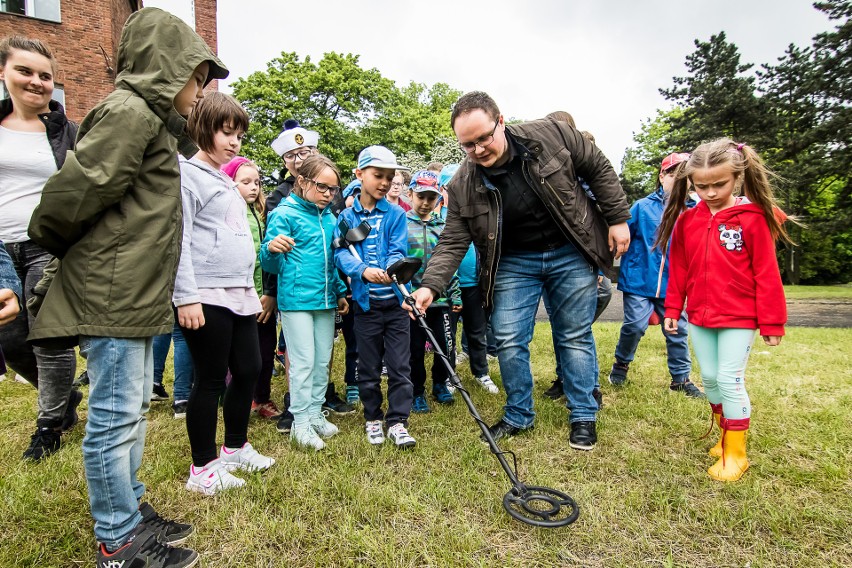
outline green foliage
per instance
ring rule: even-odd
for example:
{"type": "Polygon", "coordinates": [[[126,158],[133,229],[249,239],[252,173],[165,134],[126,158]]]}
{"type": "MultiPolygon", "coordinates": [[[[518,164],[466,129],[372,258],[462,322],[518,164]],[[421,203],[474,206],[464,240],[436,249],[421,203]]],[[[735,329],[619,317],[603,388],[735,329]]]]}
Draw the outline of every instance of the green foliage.
{"type": "Polygon", "coordinates": [[[658,111],[655,119],[648,119],[642,123],[639,133],[634,134],[634,140],[637,146],[626,149],[621,166],[621,183],[631,203],[651,193],[657,189],[659,168],[662,158],[671,153],[682,149],[670,146],[672,140],[678,138],[674,130],[674,123],[681,120],[683,116],[683,110],[676,107],[668,111],[658,111]]]}
{"type": "Polygon", "coordinates": [[[364,147],[373,144],[382,144],[399,154],[410,152],[428,153],[435,143],[437,137],[451,135],[449,120],[452,105],[461,93],[440,82],[430,88],[414,82],[401,89],[375,69],[364,70],[360,65],[358,55],[328,53],[316,64],[308,56],[301,62],[297,53],[283,53],[268,64],[266,72],[257,72],[236,82],[233,87],[234,96],[243,104],[252,120],[243,146],[245,155],[255,160],[266,173],[282,167],[280,159],[269,146],[281,130],[286,119],[292,118],[320,134],[319,150],[337,163],[343,173],[353,169],[358,152],[364,147]]]}

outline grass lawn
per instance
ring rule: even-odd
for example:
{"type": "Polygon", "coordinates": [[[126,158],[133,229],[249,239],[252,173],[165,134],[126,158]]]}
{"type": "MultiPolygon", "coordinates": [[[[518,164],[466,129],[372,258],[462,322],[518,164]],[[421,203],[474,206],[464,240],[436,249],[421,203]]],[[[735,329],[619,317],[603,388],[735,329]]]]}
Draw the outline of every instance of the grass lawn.
{"type": "Polygon", "coordinates": [[[794,286],[790,285],[784,286],[785,293],[787,300],[821,299],[830,300],[842,300],[852,302],[852,284],[847,284],[843,285],[819,286],[794,286]]]}
{"type": "MultiPolygon", "coordinates": [[[[246,488],[210,498],[184,490],[190,460],[184,422],[173,419],[169,403],[154,403],[150,412],[146,454],[140,477],[148,486],[147,497],[163,515],[194,523],[198,532],[186,543],[201,553],[203,566],[275,567],[282,566],[380,566],[775,567],[782,566],[847,567],[852,565],[852,371],[852,330],[792,328],[780,347],[771,349],[756,343],[747,374],[754,408],[749,450],[752,466],[740,482],[726,485],[709,479],[705,471],[714,461],[705,454],[713,440],[698,440],[709,424],[708,404],[668,392],[663,339],[652,329],[641,345],[627,385],[616,392],[606,381],[619,325],[596,324],[605,406],[598,418],[599,444],[591,453],[568,449],[565,408],[540,396],[552,379],[554,366],[548,325],[539,323],[532,348],[537,420],[535,429],[503,444],[519,456],[521,478],[531,484],[549,486],[570,493],[582,507],[578,522],[562,529],[537,529],[513,521],[502,509],[502,496],[511,486],[494,458],[478,440],[478,430],[461,402],[412,417],[410,428],[419,445],[411,453],[368,446],[359,415],[332,418],[343,430],[322,453],[300,451],[275,430],[274,424],[253,419],[249,436],[255,447],[279,461],[267,474],[249,476],[246,488]]],[[[91,566],[96,552],[79,448],[83,433],[82,425],[63,437],[63,449],[40,465],[20,461],[34,427],[36,391],[7,378],[0,385],[0,567],[47,567],[91,566]]],[[[488,395],[474,385],[470,387],[482,416],[490,423],[500,417],[503,395],[488,395]]],[[[342,350],[339,345],[334,377],[342,376],[342,350]]],[[[284,390],[281,379],[274,379],[276,401],[284,390]]],[[[461,365],[463,381],[472,382],[466,365],[461,365]]],[[[496,362],[491,373],[500,385],[496,362]]]]}

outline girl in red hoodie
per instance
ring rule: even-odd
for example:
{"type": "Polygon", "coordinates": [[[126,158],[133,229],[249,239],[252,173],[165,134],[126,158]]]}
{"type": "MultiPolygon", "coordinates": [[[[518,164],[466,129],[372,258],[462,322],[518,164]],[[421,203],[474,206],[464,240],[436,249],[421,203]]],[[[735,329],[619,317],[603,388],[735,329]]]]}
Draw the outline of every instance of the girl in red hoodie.
{"type": "Polygon", "coordinates": [[[778,219],[767,169],[755,150],[726,138],[700,145],[681,167],[662,219],[657,243],[664,251],[671,236],[669,277],[665,305],[665,329],[667,333],[677,334],[677,321],[685,303],[695,352],[711,409],[722,430],[721,440],[709,452],[720,459],[707,472],[712,478],[722,481],[737,481],[749,467],[745,441],[752,407],[744,383],[744,372],[757,328],[766,345],[774,346],[780,343],[786,321],[786,304],[775,252],[775,241],[780,238],[790,240],[778,219]],[[686,210],[686,196],[692,188],[702,200],[696,207],[686,210]]]}

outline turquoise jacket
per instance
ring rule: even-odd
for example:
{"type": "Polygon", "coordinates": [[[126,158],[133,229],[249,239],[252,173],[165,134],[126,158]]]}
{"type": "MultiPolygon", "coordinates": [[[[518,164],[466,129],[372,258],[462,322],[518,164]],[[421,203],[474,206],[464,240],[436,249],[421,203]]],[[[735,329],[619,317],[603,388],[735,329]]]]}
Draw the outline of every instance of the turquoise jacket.
{"type": "Polygon", "coordinates": [[[277,274],[278,290],[277,294],[278,308],[282,311],[302,311],[332,309],[337,307],[337,299],[345,297],[346,289],[334,265],[334,256],[331,245],[336,219],[329,207],[322,209],[292,193],[268,215],[266,235],[259,251],[262,267],[268,273],[277,274]],[[295,242],[293,249],[288,253],[270,253],[267,244],[278,235],[290,236],[295,242]]]}

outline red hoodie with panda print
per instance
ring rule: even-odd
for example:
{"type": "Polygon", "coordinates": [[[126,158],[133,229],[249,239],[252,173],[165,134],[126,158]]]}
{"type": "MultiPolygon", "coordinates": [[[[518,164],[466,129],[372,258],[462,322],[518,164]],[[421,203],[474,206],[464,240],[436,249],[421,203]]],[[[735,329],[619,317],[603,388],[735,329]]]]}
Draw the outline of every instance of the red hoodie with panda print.
{"type": "Polygon", "coordinates": [[[678,319],[685,302],[689,322],[702,327],[760,329],[761,336],[783,336],[787,315],[785,298],[775,251],[775,243],[761,208],[744,198],[738,198],[736,205],[713,214],[704,201],[683,213],[675,224],[670,247],[669,278],[665,302],[665,318],[678,319]]]}

